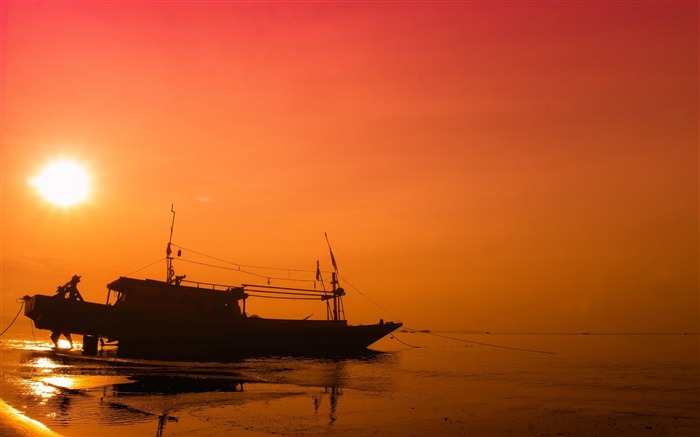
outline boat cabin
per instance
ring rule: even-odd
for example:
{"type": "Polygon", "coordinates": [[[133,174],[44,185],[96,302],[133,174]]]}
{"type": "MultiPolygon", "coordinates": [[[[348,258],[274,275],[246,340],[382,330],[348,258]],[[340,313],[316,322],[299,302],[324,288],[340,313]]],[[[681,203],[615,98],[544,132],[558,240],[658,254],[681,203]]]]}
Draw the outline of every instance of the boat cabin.
{"type": "Polygon", "coordinates": [[[248,296],[242,287],[225,287],[208,284],[212,288],[206,288],[200,284],[196,286],[170,284],[166,282],[149,279],[137,279],[125,277],[121,277],[107,285],[108,291],[107,304],[129,311],[144,313],[158,313],[171,316],[186,318],[205,315],[216,318],[240,318],[245,316],[245,311],[241,309],[240,300],[244,301],[243,308],[245,309],[245,300],[248,296]],[[116,300],[110,304],[112,292],[116,293],[116,300]]]}

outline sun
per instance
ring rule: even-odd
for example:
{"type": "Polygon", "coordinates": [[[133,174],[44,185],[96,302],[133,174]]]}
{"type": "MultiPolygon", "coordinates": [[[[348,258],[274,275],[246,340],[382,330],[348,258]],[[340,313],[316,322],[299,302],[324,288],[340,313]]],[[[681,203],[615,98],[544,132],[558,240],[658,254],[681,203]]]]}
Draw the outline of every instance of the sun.
{"type": "Polygon", "coordinates": [[[63,206],[68,206],[76,204],[86,199],[90,190],[90,179],[86,171],[81,165],[69,160],[57,160],[46,166],[37,176],[30,178],[29,183],[36,188],[41,195],[48,201],[56,205],[63,206]]]}

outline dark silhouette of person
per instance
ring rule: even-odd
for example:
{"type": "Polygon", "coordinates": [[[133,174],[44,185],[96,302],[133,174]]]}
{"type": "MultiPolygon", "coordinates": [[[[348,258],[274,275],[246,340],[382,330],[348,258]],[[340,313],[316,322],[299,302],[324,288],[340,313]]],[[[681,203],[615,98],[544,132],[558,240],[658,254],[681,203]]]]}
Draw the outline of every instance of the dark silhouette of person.
{"type": "Polygon", "coordinates": [[[74,346],[73,343],[71,336],[69,332],[53,331],[50,337],[54,344],[54,348],[58,348],[58,339],[59,341],[61,335],[64,335],[67,340],[69,341],[70,345],[70,349],[73,349],[74,346]]]}
{"type": "Polygon", "coordinates": [[[80,276],[74,275],[70,281],[63,285],[58,287],[56,293],[55,297],[63,298],[67,298],[69,300],[85,302],[77,287],[77,285],[80,281],[80,276]]]}
{"type": "Polygon", "coordinates": [[[185,280],[186,276],[187,275],[183,275],[177,276],[176,274],[175,279],[175,285],[180,285],[184,278],[185,280]]]}
{"type": "MultiPolygon", "coordinates": [[[[54,297],[59,298],[66,298],[70,301],[75,301],[84,302],[84,300],[77,288],[77,285],[80,281],[80,276],[74,275],[71,280],[62,286],[59,286],[54,297]]],[[[70,349],[73,349],[73,343],[70,332],[53,331],[50,337],[57,349],[58,347],[58,341],[63,334],[70,343],[70,349]]]]}

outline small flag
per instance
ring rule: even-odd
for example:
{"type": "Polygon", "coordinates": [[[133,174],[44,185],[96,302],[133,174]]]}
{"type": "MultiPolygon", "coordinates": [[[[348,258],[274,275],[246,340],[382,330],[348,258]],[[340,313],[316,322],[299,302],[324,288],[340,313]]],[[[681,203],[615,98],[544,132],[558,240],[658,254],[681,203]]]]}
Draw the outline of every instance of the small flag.
{"type": "Polygon", "coordinates": [[[336,272],[338,271],[338,269],[335,258],[334,257],[327,235],[327,233],[324,233],[327,241],[330,253],[331,260],[333,267],[336,272]]]}
{"type": "Polygon", "coordinates": [[[331,261],[335,271],[339,270],[338,269],[333,253],[329,246],[331,261]]]}
{"type": "Polygon", "coordinates": [[[317,264],[316,275],[316,281],[321,281],[321,274],[320,267],[318,259],[316,263],[317,264]]]}

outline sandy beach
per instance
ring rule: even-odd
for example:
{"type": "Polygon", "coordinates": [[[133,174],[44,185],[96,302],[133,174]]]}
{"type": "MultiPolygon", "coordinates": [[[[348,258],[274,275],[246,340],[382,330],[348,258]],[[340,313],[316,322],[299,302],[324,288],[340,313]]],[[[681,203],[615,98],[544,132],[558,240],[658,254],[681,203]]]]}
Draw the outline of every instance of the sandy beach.
{"type": "Polygon", "coordinates": [[[7,405],[4,401],[0,400],[0,435],[4,437],[57,437],[61,435],[52,431],[42,423],[25,416],[11,406],[7,405]]]}

